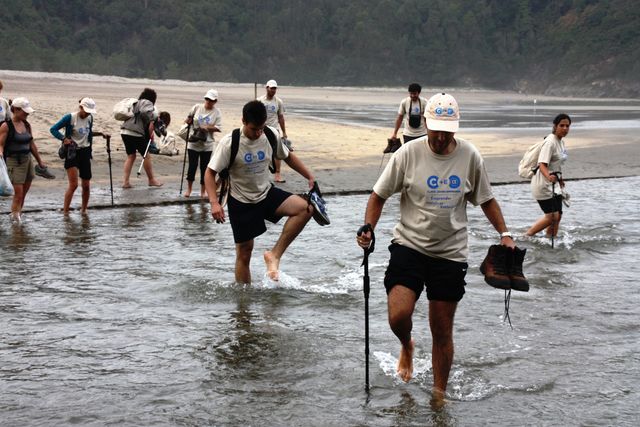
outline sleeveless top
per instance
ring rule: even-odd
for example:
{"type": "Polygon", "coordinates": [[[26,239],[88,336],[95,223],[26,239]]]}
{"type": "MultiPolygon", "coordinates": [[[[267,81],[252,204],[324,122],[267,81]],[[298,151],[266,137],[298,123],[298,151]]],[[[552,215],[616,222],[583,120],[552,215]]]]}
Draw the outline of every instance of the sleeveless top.
{"type": "Polygon", "coordinates": [[[22,155],[30,153],[30,143],[33,139],[31,134],[29,125],[25,124],[26,131],[21,133],[16,130],[13,122],[10,120],[6,122],[9,128],[9,131],[5,142],[4,155],[6,157],[10,157],[14,155],[22,155]]]}

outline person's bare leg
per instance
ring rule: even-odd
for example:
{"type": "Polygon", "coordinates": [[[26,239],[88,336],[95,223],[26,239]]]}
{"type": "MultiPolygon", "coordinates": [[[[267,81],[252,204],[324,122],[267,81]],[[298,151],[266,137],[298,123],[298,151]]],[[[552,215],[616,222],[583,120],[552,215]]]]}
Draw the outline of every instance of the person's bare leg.
{"type": "Polygon", "coordinates": [[[534,235],[550,226],[552,222],[552,218],[551,214],[546,214],[541,217],[530,227],[526,233],[527,236],[534,236],[534,235]]]}
{"type": "Polygon", "coordinates": [[[251,256],[254,244],[254,239],[246,242],[236,243],[235,279],[237,283],[244,284],[250,284],[251,282],[250,264],[251,256]]]}
{"type": "Polygon", "coordinates": [[[127,157],[124,164],[124,172],[123,183],[122,188],[127,189],[132,187],[130,183],[130,175],[136,158],[136,154],[134,152],[133,154],[127,155],[127,157]]]}
{"type": "Polygon", "coordinates": [[[293,195],[286,199],[276,210],[276,214],[289,217],[285,223],[282,232],[273,248],[269,251],[265,251],[263,255],[269,278],[275,281],[279,280],[279,265],[281,257],[292,242],[304,228],[312,216],[313,212],[306,201],[299,196],[293,195]]]}
{"type": "Polygon", "coordinates": [[[388,294],[388,321],[391,329],[401,343],[401,350],[398,358],[397,373],[402,380],[407,382],[412,378],[413,370],[413,357],[415,345],[414,341],[411,336],[412,328],[412,317],[417,299],[415,292],[407,287],[400,285],[395,285],[388,294]]]}
{"type": "Polygon", "coordinates": [[[457,306],[457,302],[447,301],[432,301],[429,302],[429,320],[432,338],[432,364],[434,380],[432,400],[432,404],[444,400],[446,390],[454,353],[453,332],[454,317],[457,306]]]}
{"type": "Polygon", "coordinates": [[[148,185],[154,187],[159,187],[163,185],[163,183],[155,178],[153,173],[152,162],[151,157],[152,157],[150,153],[148,153],[147,156],[144,161],[143,168],[148,178],[148,185]]]}
{"type": "Polygon", "coordinates": [[[78,186],[78,176],[79,170],[75,167],[71,167],[66,170],[67,175],[68,179],[68,186],[64,194],[63,211],[64,214],[68,214],[70,210],[70,206],[72,201],[73,196],[78,186]]]}
{"type": "Polygon", "coordinates": [[[24,189],[24,184],[17,184],[13,183],[14,190],[14,194],[12,199],[11,210],[11,216],[12,220],[17,221],[21,221],[21,212],[24,201],[25,194],[24,189]]]}
{"type": "Polygon", "coordinates": [[[184,197],[188,198],[191,195],[193,186],[193,181],[191,181],[187,180],[187,188],[184,194],[184,197]]]}
{"type": "Polygon", "coordinates": [[[90,197],[90,180],[82,180],[82,199],[81,214],[86,215],[88,210],[88,205],[90,197]]]}
{"type": "Polygon", "coordinates": [[[208,199],[208,196],[205,185],[203,184],[201,184],[200,197],[204,199],[208,199]]]}

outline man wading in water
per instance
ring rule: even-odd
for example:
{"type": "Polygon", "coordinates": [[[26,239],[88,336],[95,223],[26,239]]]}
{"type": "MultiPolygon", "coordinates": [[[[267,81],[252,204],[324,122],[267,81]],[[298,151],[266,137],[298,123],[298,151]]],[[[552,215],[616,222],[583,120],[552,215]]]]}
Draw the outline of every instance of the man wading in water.
{"type": "Polygon", "coordinates": [[[282,142],[277,130],[265,127],[267,116],[266,107],[259,101],[251,101],[243,107],[242,120],[243,126],[239,131],[239,144],[237,153],[230,167],[233,132],[225,136],[220,142],[208,166],[205,176],[205,183],[211,206],[212,218],[218,222],[225,222],[225,215],[223,207],[218,200],[215,176],[229,167],[230,187],[228,201],[228,210],[236,248],[235,278],[238,283],[251,283],[250,262],[255,238],[266,231],[265,219],[276,224],[283,216],[289,217],[283,227],[281,235],[271,250],[264,253],[268,276],[273,280],[278,280],[280,259],[287,248],[302,230],[312,216],[313,209],[306,200],[276,187],[271,183],[270,168],[273,157],[283,160],[294,170],[308,180],[310,190],[314,185],[314,178],[311,172],[282,142]],[[276,150],[272,149],[267,133],[271,134],[274,139],[276,150]]]}
{"type": "MultiPolygon", "coordinates": [[[[435,95],[428,101],[425,114],[428,130],[428,139],[418,139],[403,145],[393,156],[375,185],[366,207],[365,222],[375,228],[386,200],[394,193],[401,192],[400,221],[394,229],[392,243],[389,248],[391,255],[384,281],[388,296],[388,319],[391,328],[402,344],[397,368],[398,376],[406,382],[412,378],[414,345],[412,337],[412,316],[418,299],[425,287],[429,303],[429,321],[432,337],[432,365],[434,378],[432,403],[437,407],[443,404],[454,352],[453,335],[454,314],[458,303],[463,298],[468,254],[466,205],[470,202],[475,205],[480,204],[485,215],[500,235],[502,244],[511,248],[516,247],[507,229],[498,203],[493,196],[482,157],[472,144],[453,136],[458,129],[459,115],[457,102],[452,96],[443,93],[435,95]]],[[[364,248],[370,247],[371,231],[357,236],[358,244],[364,248]]]]}

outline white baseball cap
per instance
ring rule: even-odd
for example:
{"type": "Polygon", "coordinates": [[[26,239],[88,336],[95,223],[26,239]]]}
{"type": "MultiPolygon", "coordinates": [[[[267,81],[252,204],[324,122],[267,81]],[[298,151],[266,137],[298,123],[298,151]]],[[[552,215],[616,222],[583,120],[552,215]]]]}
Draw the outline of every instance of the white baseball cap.
{"type": "Polygon", "coordinates": [[[96,108],[96,104],[94,100],[91,98],[85,97],[80,101],[80,105],[86,113],[93,114],[97,112],[96,108]]]}
{"type": "Polygon", "coordinates": [[[14,99],[13,100],[11,106],[17,108],[19,108],[28,114],[33,114],[34,110],[30,105],[30,103],[28,99],[24,97],[18,97],[14,99]]]}
{"type": "Polygon", "coordinates": [[[459,122],[460,116],[457,102],[453,96],[445,93],[440,93],[433,96],[428,100],[425,115],[427,126],[428,129],[434,131],[457,132],[459,127],[459,122]]]}
{"type": "Polygon", "coordinates": [[[266,87],[270,87],[277,88],[278,86],[276,81],[272,79],[266,83],[266,87]]]}
{"type": "Polygon", "coordinates": [[[212,89],[209,89],[203,98],[208,99],[214,101],[218,99],[218,93],[216,90],[212,89]]]}

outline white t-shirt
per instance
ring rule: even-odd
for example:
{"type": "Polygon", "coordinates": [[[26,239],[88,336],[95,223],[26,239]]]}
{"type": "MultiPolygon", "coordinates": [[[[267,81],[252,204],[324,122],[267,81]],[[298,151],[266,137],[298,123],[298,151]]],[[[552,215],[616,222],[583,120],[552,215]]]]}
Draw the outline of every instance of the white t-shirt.
{"type": "Polygon", "coordinates": [[[414,137],[422,136],[427,134],[427,130],[423,116],[426,108],[427,100],[419,96],[418,101],[412,102],[410,97],[406,97],[400,104],[398,111],[398,115],[404,115],[403,122],[403,135],[414,137]],[[410,126],[409,121],[410,115],[420,116],[420,126],[416,128],[410,126]]]}
{"type": "Polygon", "coordinates": [[[0,122],[11,119],[12,116],[11,112],[10,107],[7,100],[1,97],[0,98],[0,122]]]}
{"type": "MultiPolygon", "coordinates": [[[[257,140],[251,140],[245,136],[243,130],[241,130],[238,153],[230,170],[230,196],[241,202],[255,204],[266,198],[268,192],[271,187],[272,178],[269,168],[272,162],[272,149],[264,132],[257,140]]],[[[208,166],[212,170],[219,172],[228,167],[230,159],[232,134],[231,133],[224,136],[217,145],[208,166]]],[[[285,160],[289,155],[289,150],[282,142],[277,130],[272,128],[277,140],[276,146],[277,150],[276,159],[285,160]]]]}
{"type": "Polygon", "coordinates": [[[73,126],[72,128],[71,139],[76,143],[78,148],[82,148],[91,147],[88,139],[90,131],[90,123],[92,119],[91,115],[87,115],[83,120],[77,112],[71,114],[71,122],[73,126]]]}
{"type": "MultiPolygon", "coordinates": [[[[193,115],[193,131],[202,126],[214,125],[221,129],[221,113],[219,109],[214,106],[213,109],[209,110],[205,109],[203,104],[195,104],[190,113],[193,115]]],[[[207,141],[191,142],[188,143],[188,149],[201,152],[206,151],[213,151],[215,139],[213,132],[207,134],[207,141]]]]}
{"type": "Polygon", "coordinates": [[[434,154],[428,145],[426,137],[405,143],[392,157],[373,189],[375,193],[384,199],[388,199],[393,193],[401,192],[400,207],[400,220],[394,229],[392,241],[432,257],[442,258],[465,263],[468,256],[467,217],[467,201],[476,206],[492,199],[493,195],[482,157],[474,145],[456,137],[457,145],[453,152],[447,155],[434,154]]]}
{"type": "Polygon", "coordinates": [[[266,108],[267,112],[267,116],[266,125],[280,130],[280,126],[279,124],[278,117],[280,114],[284,114],[285,110],[283,101],[279,97],[275,96],[270,100],[268,99],[266,94],[261,97],[257,99],[264,104],[266,108]]]}
{"type": "MultiPolygon", "coordinates": [[[[549,172],[563,172],[561,167],[567,157],[567,154],[564,141],[559,139],[552,133],[546,137],[538,158],[538,164],[543,163],[547,164],[549,172]]],[[[531,181],[531,188],[533,196],[536,200],[547,200],[552,198],[553,183],[547,180],[539,168],[531,181]]],[[[561,188],[559,184],[555,184],[555,190],[556,194],[561,194],[561,188]]]]}

